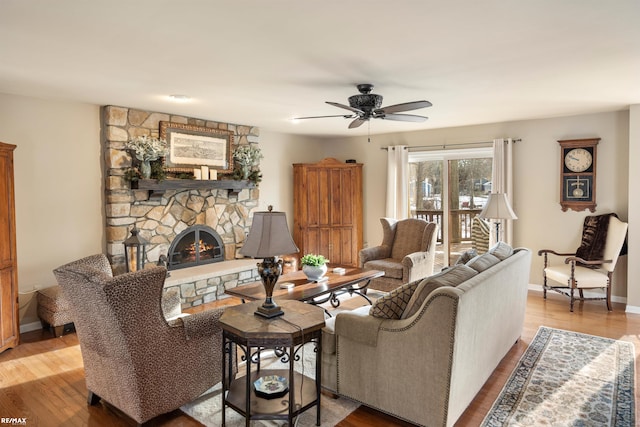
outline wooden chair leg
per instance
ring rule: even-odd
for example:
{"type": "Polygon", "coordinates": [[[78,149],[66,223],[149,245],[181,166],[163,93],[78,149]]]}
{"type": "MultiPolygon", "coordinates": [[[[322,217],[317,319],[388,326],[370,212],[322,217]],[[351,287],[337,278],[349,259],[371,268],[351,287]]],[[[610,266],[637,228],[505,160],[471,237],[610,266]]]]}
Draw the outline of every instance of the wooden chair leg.
{"type": "Polygon", "coordinates": [[[574,310],[574,303],[575,299],[574,294],[574,289],[572,286],[570,289],[570,312],[573,312],[574,310]]]}
{"type": "Polygon", "coordinates": [[[609,285],[606,290],[606,302],[608,311],[612,311],[611,300],[611,286],[609,285]]]}

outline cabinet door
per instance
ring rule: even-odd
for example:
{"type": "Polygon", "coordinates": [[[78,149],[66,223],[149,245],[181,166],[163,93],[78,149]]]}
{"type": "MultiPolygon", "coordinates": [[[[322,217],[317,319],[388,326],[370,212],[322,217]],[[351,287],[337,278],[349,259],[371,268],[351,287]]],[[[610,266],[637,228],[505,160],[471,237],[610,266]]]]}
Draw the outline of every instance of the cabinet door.
{"type": "Polygon", "coordinates": [[[16,300],[14,282],[14,268],[4,268],[0,270],[0,351],[16,345],[18,337],[17,332],[18,326],[15,312],[16,300]]]}
{"type": "Polygon", "coordinates": [[[9,152],[3,149],[0,155],[0,271],[0,351],[17,346],[19,337],[18,332],[18,323],[17,280],[15,254],[15,230],[13,184],[13,169],[12,158],[9,152]]]}
{"type": "Polygon", "coordinates": [[[15,254],[13,252],[15,245],[13,240],[15,235],[13,216],[13,212],[12,173],[12,161],[4,152],[0,154],[0,239],[2,239],[0,246],[0,269],[12,265],[15,254]]]}
{"type": "Polygon", "coordinates": [[[322,254],[328,258],[332,264],[340,264],[356,266],[358,262],[358,252],[362,245],[362,200],[362,189],[361,166],[346,166],[336,161],[332,162],[323,161],[318,164],[294,165],[295,194],[294,199],[294,239],[300,248],[302,255],[310,253],[322,254]]]}

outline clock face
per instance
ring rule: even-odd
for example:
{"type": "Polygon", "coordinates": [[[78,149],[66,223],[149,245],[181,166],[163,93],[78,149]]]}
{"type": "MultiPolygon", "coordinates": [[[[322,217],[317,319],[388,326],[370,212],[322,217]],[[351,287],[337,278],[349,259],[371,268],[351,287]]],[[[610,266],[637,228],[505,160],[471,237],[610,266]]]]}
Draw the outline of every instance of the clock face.
{"type": "Polygon", "coordinates": [[[587,149],[581,148],[574,148],[567,152],[565,156],[564,162],[566,167],[571,171],[577,173],[586,171],[592,165],[593,161],[592,154],[587,149]]]}

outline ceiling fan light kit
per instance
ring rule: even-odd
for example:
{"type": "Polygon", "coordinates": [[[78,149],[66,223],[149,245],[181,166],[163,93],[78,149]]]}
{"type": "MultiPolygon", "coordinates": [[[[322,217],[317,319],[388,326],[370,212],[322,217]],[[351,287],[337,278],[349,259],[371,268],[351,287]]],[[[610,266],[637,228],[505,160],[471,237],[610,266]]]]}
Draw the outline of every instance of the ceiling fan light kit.
{"type": "Polygon", "coordinates": [[[381,107],[383,99],[381,95],[371,93],[374,86],[371,84],[357,84],[357,88],[360,94],[353,95],[348,98],[349,105],[334,102],[326,101],[326,103],[333,106],[351,111],[354,114],[342,115],[318,116],[300,117],[296,119],[326,118],[331,117],[341,117],[351,119],[355,119],[349,124],[349,128],[355,128],[360,126],[372,118],[377,119],[385,119],[397,121],[420,122],[426,121],[428,117],[409,114],[394,114],[396,113],[420,109],[432,106],[431,102],[423,100],[397,104],[385,107],[381,107]]]}

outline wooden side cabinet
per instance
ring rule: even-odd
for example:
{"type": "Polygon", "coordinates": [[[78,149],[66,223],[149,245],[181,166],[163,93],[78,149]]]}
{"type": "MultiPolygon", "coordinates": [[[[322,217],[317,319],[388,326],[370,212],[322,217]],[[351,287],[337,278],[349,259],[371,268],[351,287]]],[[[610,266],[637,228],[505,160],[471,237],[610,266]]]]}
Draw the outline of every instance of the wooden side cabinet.
{"type": "Polygon", "coordinates": [[[353,163],[343,163],[333,158],[327,158],[317,163],[305,164],[294,164],[294,224],[293,237],[300,250],[300,256],[311,253],[324,255],[334,265],[358,266],[358,254],[363,245],[362,170],[363,164],[353,163]]]}
{"type": "Polygon", "coordinates": [[[13,152],[16,146],[0,142],[0,269],[0,352],[18,345],[19,341],[18,295],[16,247],[15,206],[13,170],[13,152]]]}

